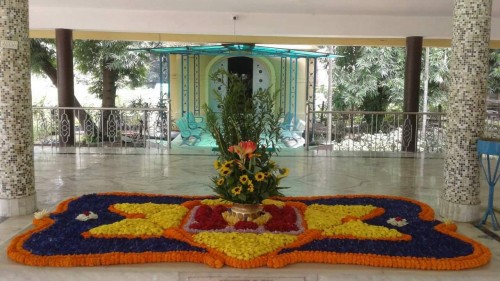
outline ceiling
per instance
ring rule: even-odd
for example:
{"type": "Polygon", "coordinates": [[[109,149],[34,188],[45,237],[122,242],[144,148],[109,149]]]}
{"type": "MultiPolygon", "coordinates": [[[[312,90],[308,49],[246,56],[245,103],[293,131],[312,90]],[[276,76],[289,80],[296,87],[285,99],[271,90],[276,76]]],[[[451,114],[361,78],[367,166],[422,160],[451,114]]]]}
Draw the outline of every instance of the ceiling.
{"type": "MultiPolygon", "coordinates": [[[[451,35],[454,0],[317,0],[313,1],[303,0],[254,0],[248,1],[226,0],[50,0],[30,0],[30,30],[37,31],[52,30],[56,28],[67,28],[80,32],[127,33],[156,35],[177,34],[213,36],[233,36],[236,41],[239,36],[256,36],[269,43],[276,43],[270,37],[295,38],[302,43],[301,38],[319,39],[340,38],[372,38],[399,39],[411,36],[422,36],[427,39],[450,39],[451,35]]],[[[493,0],[491,40],[500,40],[500,0],[493,0]]]]}
{"type": "MultiPolygon", "coordinates": [[[[313,1],[303,0],[258,0],[246,1],[224,0],[146,0],[88,0],[84,1],[66,0],[30,0],[30,7],[41,7],[92,8],[139,10],[160,10],[183,11],[218,12],[251,13],[274,13],[350,15],[354,14],[369,15],[395,15],[412,16],[416,15],[429,16],[450,16],[453,11],[453,0],[375,0],[317,0],[313,1]]],[[[500,5],[494,5],[493,16],[500,16],[500,5]]]]}

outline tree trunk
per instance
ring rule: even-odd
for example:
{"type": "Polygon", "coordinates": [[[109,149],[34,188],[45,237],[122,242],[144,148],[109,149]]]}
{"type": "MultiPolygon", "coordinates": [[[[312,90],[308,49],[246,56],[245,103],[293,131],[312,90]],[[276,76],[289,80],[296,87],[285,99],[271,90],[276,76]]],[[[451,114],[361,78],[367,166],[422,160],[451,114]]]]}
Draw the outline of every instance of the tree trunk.
{"type": "MultiPolygon", "coordinates": [[[[91,116],[84,110],[76,110],[75,113],[78,120],[80,124],[84,129],[86,135],[91,136],[97,136],[98,129],[91,116]]],[[[55,87],[57,87],[57,71],[55,67],[48,61],[44,61],[42,67],[43,72],[47,75],[55,87]]],[[[75,107],[82,107],[77,98],[74,98],[75,107]]]]}
{"type": "MultiPolygon", "coordinates": [[[[102,67],[103,82],[102,108],[115,108],[116,92],[117,89],[116,82],[118,78],[118,73],[116,70],[110,69],[107,66],[113,61],[105,61],[102,67]]],[[[114,115],[112,110],[103,110],[102,121],[101,125],[102,127],[103,140],[115,142],[117,136],[117,132],[118,116],[114,115]]]]}
{"type": "Polygon", "coordinates": [[[57,87],[57,70],[50,62],[46,61],[44,61],[42,67],[41,67],[44,72],[49,78],[55,87],[57,87]]]}

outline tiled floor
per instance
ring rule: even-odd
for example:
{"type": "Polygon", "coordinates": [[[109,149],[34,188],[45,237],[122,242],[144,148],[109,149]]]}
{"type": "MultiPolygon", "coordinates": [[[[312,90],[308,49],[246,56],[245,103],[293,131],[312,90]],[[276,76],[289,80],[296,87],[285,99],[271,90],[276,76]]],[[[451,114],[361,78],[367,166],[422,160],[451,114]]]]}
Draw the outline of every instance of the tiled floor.
{"type": "MultiPolygon", "coordinates": [[[[31,222],[31,216],[9,218],[0,223],[0,281],[9,280],[172,280],[192,281],[247,280],[313,281],[326,280],[496,280],[500,274],[500,243],[468,223],[460,223],[458,231],[485,244],[492,250],[493,256],[491,263],[481,268],[457,272],[437,272],[340,265],[306,264],[296,264],[278,270],[265,268],[246,270],[239,270],[227,267],[220,269],[212,269],[202,264],[164,264],[125,265],[88,268],[40,268],[21,265],[11,261],[6,257],[5,248],[12,236],[28,227],[31,222]]],[[[210,194],[209,179],[213,172],[212,163],[216,156],[191,154],[181,155],[159,155],[149,154],[127,155],[97,154],[68,154],[36,153],[35,158],[37,195],[39,208],[51,209],[59,202],[69,197],[89,193],[113,191],[145,192],[152,193],[190,195],[210,194]]],[[[412,155],[370,154],[333,153],[333,157],[324,157],[329,151],[316,151],[307,155],[283,153],[276,161],[282,165],[290,168],[292,174],[283,182],[290,187],[285,194],[292,195],[378,194],[410,197],[424,202],[436,208],[439,191],[443,183],[443,160],[439,158],[408,157],[412,155]]],[[[486,204],[487,186],[483,179],[482,199],[486,204]]],[[[497,191],[496,203],[500,197],[497,191]]]]}

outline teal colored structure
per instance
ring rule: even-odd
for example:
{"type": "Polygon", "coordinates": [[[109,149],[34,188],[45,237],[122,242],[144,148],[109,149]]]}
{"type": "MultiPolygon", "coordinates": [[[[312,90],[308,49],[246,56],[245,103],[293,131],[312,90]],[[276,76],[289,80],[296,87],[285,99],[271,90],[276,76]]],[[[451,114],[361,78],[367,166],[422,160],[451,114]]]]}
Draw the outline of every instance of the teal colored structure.
{"type": "Polygon", "coordinates": [[[488,204],[487,209],[481,220],[479,224],[481,225],[485,224],[489,216],[491,216],[492,224],[494,230],[496,231],[500,229],[494,210],[493,206],[494,194],[494,189],[496,184],[500,178],[499,167],[500,169],[500,159],[498,159],[493,170],[490,159],[490,156],[495,156],[500,157],[500,139],[479,139],[477,143],[477,149],[479,160],[480,165],[484,172],[487,181],[489,186],[489,191],[488,204]],[[482,158],[483,155],[487,155],[486,156],[487,169],[484,165],[482,158]]]}
{"type": "Polygon", "coordinates": [[[170,55],[180,55],[181,59],[181,64],[179,73],[180,89],[180,96],[181,116],[185,116],[189,112],[193,112],[195,116],[199,116],[201,112],[200,75],[200,56],[214,56],[268,58],[279,58],[281,67],[277,69],[281,71],[277,76],[279,79],[276,84],[279,89],[279,106],[285,113],[289,112],[296,116],[297,114],[298,85],[299,73],[299,60],[303,59],[306,60],[306,75],[305,79],[306,83],[306,101],[312,101],[308,106],[314,109],[316,70],[317,59],[322,58],[339,57],[335,55],[317,52],[297,50],[264,46],[260,46],[252,44],[222,44],[218,45],[190,46],[141,49],[159,56],[160,66],[161,71],[160,78],[161,85],[167,84],[168,89],[161,89],[160,98],[160,103],[166,98],[170,98],[170,55]]]}

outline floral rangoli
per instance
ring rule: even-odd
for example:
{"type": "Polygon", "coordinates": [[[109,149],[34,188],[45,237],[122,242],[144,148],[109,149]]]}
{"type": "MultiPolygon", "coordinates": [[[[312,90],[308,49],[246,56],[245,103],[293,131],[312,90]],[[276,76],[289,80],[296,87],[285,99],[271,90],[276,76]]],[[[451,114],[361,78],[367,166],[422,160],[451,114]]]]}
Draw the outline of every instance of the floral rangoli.
{"type": "Polygon", "coordinates": [[[227,265],[239,268],[252,268],[264,266],[278,268],[292,263],[309,262],[439,270],[454,270],[478,267],[489,262],[491,254],[488,248],[456,232],[456,226],[449,222],[445,223],[435,220],[433,210],[426,204],[413,200],[399,197],[360,195],[311,197],[289,197],[266,200],[261,217],[252,220],[244,221],[233,220],[228,214],[229,202],[207,197],[172,196],[131,193],[105,193],[87,195],[63,201],[53,213],[38,215],[34,221],[35,228],[14,238],[8,249],[8,256],[15,261],[29,265],[44,266],[92,266],[118,264],[157,262],[198,262],[217,268],[227,265]]]}

